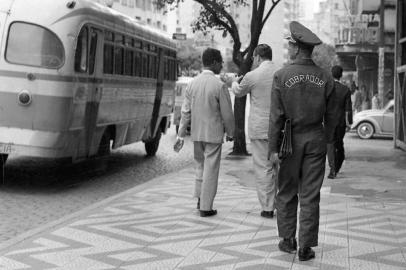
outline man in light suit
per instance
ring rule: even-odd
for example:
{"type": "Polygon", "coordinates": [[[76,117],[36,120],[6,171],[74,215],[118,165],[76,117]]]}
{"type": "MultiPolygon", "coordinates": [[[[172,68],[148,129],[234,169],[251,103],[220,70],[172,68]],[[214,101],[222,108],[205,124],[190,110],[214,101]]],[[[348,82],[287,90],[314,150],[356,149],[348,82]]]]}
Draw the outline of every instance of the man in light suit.
{"type": "Polygon", "coordinates": [[[196,175],[194,196],[198,198],[198,207],[201,217],[206,217],[216,215],[218,211],[213,209],[213,203],[217,190],[222,145],[224,136],[226,132],[226,140],[232,140],[234,132],[234,119],[230,96],[227,86],[218,78],[215,75],[220,73],[223,63],[222,57],[220,51],[208,47],[202,54],[202,60],[204,67],[202,73],[190,82],[186,90],[185,97],[182,107],[181,114],[181,118],[177,141],[174,147],[178,152],[183,144],[183,138],[186,134],[186,128],[191,123],[191,138],[194,144],[194,157],[196,164],[196,175]]]}
{"type": "Polygon", "coordinates": [[[238,97],[250,94],[250,108],[248,128],[248,134],[251,141],[254,170],[256,177],[256,186],[258,198],[262,208],[261,216],[267,218],[273,218],[275,208],[274,203],[276,190],[275,185],[277,174],[271,163],[267,158],[268,150],[268,132],[271,97],[271,91],[273,80],[273,75],[278,68],[272,61],[272,51],[271,47],[265,44],[259,44],[253,52],[253,66],[255,69],[245,75],[239,84],[236,80],[232,84],[232,91],[238,97]]]}

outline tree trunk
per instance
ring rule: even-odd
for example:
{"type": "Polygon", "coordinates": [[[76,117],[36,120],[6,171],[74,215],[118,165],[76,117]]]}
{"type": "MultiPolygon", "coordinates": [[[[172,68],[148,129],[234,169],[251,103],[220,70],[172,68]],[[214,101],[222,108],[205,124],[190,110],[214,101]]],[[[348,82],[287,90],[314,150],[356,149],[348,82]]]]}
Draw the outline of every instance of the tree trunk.
{"type": "Polygon", "coordinates": [[[245,114],[246,102],[247,96],[244,96],[240,98],[235,97],[234,106],[235,128],[234,141],[233,150],[230,155],[249,155],[246,148],[245,125],[245,114]]]}

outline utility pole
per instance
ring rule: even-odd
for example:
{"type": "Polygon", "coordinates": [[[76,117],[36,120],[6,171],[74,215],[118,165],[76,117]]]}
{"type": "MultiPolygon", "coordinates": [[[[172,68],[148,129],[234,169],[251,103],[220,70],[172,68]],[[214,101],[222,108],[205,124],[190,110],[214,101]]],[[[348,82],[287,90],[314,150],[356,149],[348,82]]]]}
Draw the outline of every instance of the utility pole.
{"type": "Polygon", "coordinates": [[[384,22],[385,4],[385,0],[381,0],[380,7],[380,36],[378,54],[378,97],[380,101],[382,106],[385,104],[384,101],[384,72],[385,66],[384,68],[385,54],[385,35],[384,22]]]}

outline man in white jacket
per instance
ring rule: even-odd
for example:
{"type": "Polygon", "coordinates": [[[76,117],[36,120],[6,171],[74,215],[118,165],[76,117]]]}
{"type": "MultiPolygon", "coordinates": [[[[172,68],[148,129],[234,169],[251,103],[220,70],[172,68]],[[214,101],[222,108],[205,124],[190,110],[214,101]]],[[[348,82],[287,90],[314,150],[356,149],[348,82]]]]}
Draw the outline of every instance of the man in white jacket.
{"type": "Polygon", "coordinates": [[[222,146],[224,139],[224,135],[226,135],[226,140],[231,140],[234,135],[234,117],[229,92],[226,85],[218,78],[215,75],[219,74],[222,68],[223,60],[220,51],[212,48],[207,48],[202,55],[202,60],[204,67],[202,73],[191,81],[187,87],[182,107],[180,124],[177,141],[174,147],[175,151],[179,151],[182,147],[184,138],[186,134],[186,129],[191,123],[191,136],[194,146],[194,157],[196,164],[196,175],[194,196],[198,198],[198,202],[197,207],[200,211],[200,217],[209,217],[217,214],[217,210],[213,209],[213,203],[217,190],[222,146]]]}
{"type": "Polygon", "coordinates": [[[253,66],[255,69],[245,75],[239,84],[236,80],[232,84],[232,92],[238,97],[250,94],[250,108],[248,128],[248,135],[251,141],[251,146],[253,157],[253,164],[256,177],[256,187],[259,201],[262,208],[261,216],[267,218],[273,218],[275,208],[274,203],[276,190],[275,189],[275,184],[277,177],[277,173],[267,158],[268,152],[268,133],[270,109],[271,97],[271,90],[273,82],[273,74],[278,68],[272,61],[272,51],[271,47],[265,44],[260,44],[255,49],[253,55],[253,66]]]}

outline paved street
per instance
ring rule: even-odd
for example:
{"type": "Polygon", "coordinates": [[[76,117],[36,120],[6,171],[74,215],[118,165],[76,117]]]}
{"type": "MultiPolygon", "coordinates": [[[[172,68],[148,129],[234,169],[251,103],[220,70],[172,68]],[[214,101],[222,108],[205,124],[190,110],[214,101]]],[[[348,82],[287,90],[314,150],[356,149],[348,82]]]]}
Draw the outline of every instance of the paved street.
{"type": "Polygon", "coordinates": [[[187,140],[184,151],[177,154],[173,152],[173,143],[175,139],[175,130],[172,126],[167,135],[162,136],[159,149],[156,157],[150,158],[145,157],[144,143],[137,143],[114,150],[111,156],[105,159],[70,165],[62,162],[24,158],[10,159],[6,168],[6,183],[0,187],[0,243],[24,232],[70,214],[96,202],[131,188],[161,175],[176,171],[190,165],[192,161],[191,143],[187,140]]]}
{"type": "Polygon", "coordinates": [[[214,203],[220,214],[209,218],[200,218],[196,209],[196,202],[191,195],[193,188],[193,170],[192,166],[160,177],[100,202],[65,218],[34,231],[28,232],[0,245],[0,269],[67,269],[217,269],[270,269],[306,270],[311,269],[406,270],[406,197],[406,161],[406,153],[392,148],[392,140],[374,140],[362,141],[350,134],[345,140],[348,158],[338,178],[333,180],[326,179],[322,189],[319,245],[316,249],[316,259],[308,262],[299,262],[296,255],[281,253],[277,247],[276,219],[261,219],[251,169],[251,157],[226,156],[227,150],[223,155],[218,194],[214,203]]]}

